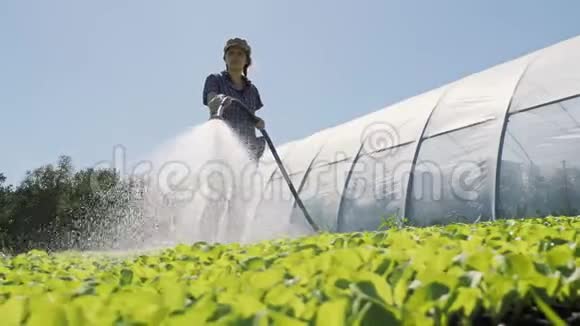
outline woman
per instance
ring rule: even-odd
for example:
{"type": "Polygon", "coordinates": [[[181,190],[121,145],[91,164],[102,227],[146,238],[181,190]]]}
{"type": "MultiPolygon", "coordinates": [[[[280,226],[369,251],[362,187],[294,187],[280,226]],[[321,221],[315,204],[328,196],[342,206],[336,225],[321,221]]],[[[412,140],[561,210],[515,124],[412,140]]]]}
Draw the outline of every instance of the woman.
{"type": "Polygon", "coordinates": [[[242,102],[253,114],[263,106],[258,89],[247,77],[247,71],[252,62],[251,57],[251,48],[244,39],[234,38],[226,42],[223,52],[223,59],[226,65],[226,69],[220,73],[211,74],[206,78],[203,93],[203,104],[209,107],[210,117],[215,114],[222,102],[224,106],[222,117],[235,132],[242,142],[246,145],[252,160],[257,162],[262,155],[265,147],[264,137],[256,137],[255,128],[265,128],[265,122],[256,116],[252,118],[236,100],[242,102]]]}

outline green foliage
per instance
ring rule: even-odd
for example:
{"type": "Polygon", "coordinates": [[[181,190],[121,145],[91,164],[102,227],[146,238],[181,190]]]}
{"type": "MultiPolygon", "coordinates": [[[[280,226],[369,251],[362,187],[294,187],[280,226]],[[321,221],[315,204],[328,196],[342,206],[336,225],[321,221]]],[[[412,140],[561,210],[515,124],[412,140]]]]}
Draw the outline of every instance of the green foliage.
{"type": "Polygon", "coordinates": [[[403,227],[408,224],[408,219],[406,218],[401,218],[400,220],[396,214],[392,214],[388,217],[383,217],[380,225],[378,229],[379,230],[386,230],[395,228],[399,229],[403,227]]]}
{"type": "Polygon", "coordinates": [[[36,250],[9,257],[0,257],[0,313],[5,323],[18,325],[22,323],[52,325],[110,325],[114,324],[153,325],[249,324],[260,325],[411,325],[549,323],[562,325],[574,323],[572,312],[580,305],[580,218],[549,217],[542,219],[503,220],[472,225],[460,224],[437,227],[391,229],[387,231],[325,234],[297,239],[266,241],[247,246],[199,243],[178,246],[151,253],[126,256],[69,252],[54,254],[36,250]]]}
{"type": "Polygon", "coordinates": [[[121,180],[114,170],[100,169],[89,169],[74,171],[70,157],[61,156],[55,165],[49,164],[28,172],[19,186],[4,186],[6,178],[0,173],[0,250],[18,253],[35,248],[42,248],[47,250],[86,249],[87,244],[80,240],[90,238],[92,232],[96,229],[94,223],[113,225],[115,216],[103,211],[96,221],[90,219],[105,208],[127,206],[129,196],[123,194],[129,194],[133,186],[121,180]]]}

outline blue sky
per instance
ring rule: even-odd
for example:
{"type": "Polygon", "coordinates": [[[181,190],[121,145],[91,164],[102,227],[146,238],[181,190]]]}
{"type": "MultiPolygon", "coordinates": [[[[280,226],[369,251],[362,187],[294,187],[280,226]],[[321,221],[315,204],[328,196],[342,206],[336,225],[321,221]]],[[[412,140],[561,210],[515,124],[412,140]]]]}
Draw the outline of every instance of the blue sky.
{"type": "Polygon", "coordinates": [[[248,38],[254,50],[254,63],[249,75],[260,90],[265,106],[260,112],[275,143],[282,144],[379,109],[401,100],[579,34],[580,1],[541,2],[519,1],[301,1],[125,1],[115,0],[83,1],[4,1],[0,2],[0,151],[0,169],[12,184],[19,182],[27,171],[55,161],[60,154],[70,155],[78,169],[111,159],[114,145],[123,145],[129,159],[146,155],[162,144],[207,119],[207,111],[200,101],[205,75],[223,70],[222,47],[227,38],[237,36],[248,38]]]}

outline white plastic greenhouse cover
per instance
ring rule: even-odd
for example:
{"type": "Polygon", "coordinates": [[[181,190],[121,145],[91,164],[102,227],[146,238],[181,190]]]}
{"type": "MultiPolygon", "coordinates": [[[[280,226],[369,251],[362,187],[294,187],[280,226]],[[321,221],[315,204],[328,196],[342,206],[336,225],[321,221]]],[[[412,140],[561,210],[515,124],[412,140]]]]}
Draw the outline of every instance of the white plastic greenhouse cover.
{"type": "MultiPolygon", "coordinates": [[[[398,103],[332,128],[322,130],[308,137],[279,146],[278,152],[310,215],[325,230],[341,232],[376,229],[387,216],[406,217],[411,225],[425,225],[492,220],[502,218],[544,216],[552,214],[577,215],[580,208],[580,36],[578,36],[398,103]]],[[[264,159],[265,165],[272,167],[267,179],[267,187],[276,188],[288,203],[288,211],[279,213],[295,222],[304,221],[267,150],[264,159]]],[[[268,199],[264,199],[255,209],[265,209],[268,199]]]]}

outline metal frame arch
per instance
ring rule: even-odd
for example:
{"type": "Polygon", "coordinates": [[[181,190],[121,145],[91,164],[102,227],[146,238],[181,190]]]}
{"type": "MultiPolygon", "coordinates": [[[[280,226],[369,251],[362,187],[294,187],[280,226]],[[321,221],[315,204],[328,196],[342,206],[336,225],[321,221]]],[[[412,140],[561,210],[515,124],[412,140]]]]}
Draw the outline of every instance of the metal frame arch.
{"type": "MultiPolygon", "coordinates": [[[[303,178],[302,178],[300,186],[296,189],[298,193],[300,193],[302,189],[304,182],[305,179],[308,174],[311,167],[313,163],[318,156],[322,149],[325,145],[322,145],[318,152],[314,155],[309,164],[303,178]]],[[[266,189],[272,182],[274,178],[274,176],[279,169],[275,168],[274,168],[271,173],[268,180],[265,185],[266,189]]],[[[255,205],[253,214],[252,219],[253,220],[255,219],[258,209],[264,200],[264,198],[263,198],[255,205]]],[[[296,207],[296,201],[292,200],[293,203],[292,210],[296,207]]],[[[292,176],[292,173],[288,175],[292,176]]],[[[292,214],[292,211],[289,213],[292,214]]]]}
{"type": "Polygon", "coordinates": [[[399,218],[402,220],[406,215],[409,209],[410,201],[409,197],[414,179],[414,174],[419,152],[422,144],[424,135],[433,115],[435,111],[440,105],[442,101],[451,89],[452,89],[457,85],[450,85],[444,90],[443,90],[441,95],[433,107],[428,116],[422,129],[421,130],[417,139],[412,161],[410,166],[409,177],[403,201],[401,216],[399,218]]]}
{"type": "Polygon", "coordinates": [[[361,156],[359,155],[364,147],[365,141],[366,141],[366,137],[361,143],[354,158],[353,159],[347,174],[343,188],[341,194],[337,212],[336,221],[336,226],[337,232],[341,232],[341,228],[344,223],[343,218],[344,195],[348,187],[352,174],[354,167],[358,161],[361,156]]]}
{"type": "MultiPolygon", "coordinates": [[[[322,150],[325,146],[326,144],[322,146],[321,146],[317,153],[314,156],[311,160],[307,168],[297,189],[297,193],[300,194],[304,186],[306,180],[310,173],[312,169],[312,167],[315,161],[318,157],[322,150]]],[[[292,205],[292,209],[291,214],[296,207],[297,205],[295,200],[294,200],[292,205]]]]}
{"type": "Polygon", "coordinates": [[[498,144],[495,160],[495,172],[493,178],[491,209],[492,213],[491,220],[494,221],[497,219],[498,207],[498,199],[500,180],[499,180],[501,173],[501,164],[503,148],[505,140],[505,136],[510,115],[510,110],[516,93],[526,73],[531,65],[539,56],[539,54],[530,59],[526,64],[514,86],[510,99],[504,113],[498,144]]]}

